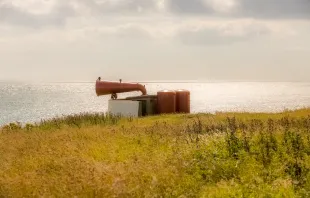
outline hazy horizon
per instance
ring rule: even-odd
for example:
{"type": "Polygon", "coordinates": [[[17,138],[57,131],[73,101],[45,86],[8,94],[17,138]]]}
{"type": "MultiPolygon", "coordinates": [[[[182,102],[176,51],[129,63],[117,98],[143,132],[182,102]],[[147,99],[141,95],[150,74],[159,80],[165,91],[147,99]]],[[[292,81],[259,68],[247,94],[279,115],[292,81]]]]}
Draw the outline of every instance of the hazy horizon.
{"type": "Polygon", "coordinates": [[[232,81],[287,82],[309,82],[310,76],[310,47],[310,0],[271,0],[267,1],[247,0],[90,0],[70,0],[66,1],[54,0],[0,0],[0,82],[93,82],[99,77],[108,80],[117,80],[121,78],[125,81],[232,81]]]}
{"type": "MultiPolygon", "coordinates": [[[[138,83],[142,84],[144,83],[148,84],[163,83],[170,83],[175,84],[173,83],[180,84],[195,84],[216,83],[310,83],[310,80],[306,80],[300,81],[302,80],[288,81],[280,81],[274,80],[276,81],[270,80],[264,80],[266,81],[260,80],[154,80],[148,81],[136,79],[123,79],[123,82],[134,83],[138,83]]],[[[0,79],[0,83],[9,84],[50,84],[48,83],[57,84],[77,84],[82,83],[80,84],[87,83],[95,83],[96,79],[92,79],[94,80],[84,81],[43,81],[30,81],[14,80],[8,81],[10,80],[2,81],[0,79]]],[[[113,81],[117,82],[119,80],[117,79],[103,79],[101,80],[108,81],[113,81]]]]}

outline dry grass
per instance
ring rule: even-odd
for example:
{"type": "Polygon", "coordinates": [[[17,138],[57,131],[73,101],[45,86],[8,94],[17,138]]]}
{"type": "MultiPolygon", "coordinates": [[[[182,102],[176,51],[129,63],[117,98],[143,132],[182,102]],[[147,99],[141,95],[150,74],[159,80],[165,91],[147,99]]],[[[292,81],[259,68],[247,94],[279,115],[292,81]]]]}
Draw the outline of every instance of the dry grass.
{"type": "Polygon", "coordinates": [[[3,127],[0,132],[0,197],[156,197],[307,197],[310,190],[310,109],[272,114],[229,113],[185,115],[174,115],[158,116],[138,119],[114,117],[98,114],[94,115],[87,114],[70,116],[63,118],[57,118],[32,125],[21,126],[17,124],[11,124],[3,127]]]}

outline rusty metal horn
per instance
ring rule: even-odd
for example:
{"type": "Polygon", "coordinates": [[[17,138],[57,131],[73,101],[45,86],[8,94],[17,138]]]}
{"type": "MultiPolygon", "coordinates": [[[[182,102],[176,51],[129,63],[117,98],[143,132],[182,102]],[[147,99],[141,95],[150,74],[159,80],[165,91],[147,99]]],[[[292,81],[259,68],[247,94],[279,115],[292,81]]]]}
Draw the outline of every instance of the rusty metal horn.
{"type": "Polygon", "coordinates": [[[117,93],[121,93],[137,91],[141,91],[142,93],[142,95],[146,95],[147,93],[145,86],[142,85],[137,83],[124,83],[120,82],[102,81],[99,78],[96,82],[96,92],[97,96],[106,95],[116,95],[117,93]]]}

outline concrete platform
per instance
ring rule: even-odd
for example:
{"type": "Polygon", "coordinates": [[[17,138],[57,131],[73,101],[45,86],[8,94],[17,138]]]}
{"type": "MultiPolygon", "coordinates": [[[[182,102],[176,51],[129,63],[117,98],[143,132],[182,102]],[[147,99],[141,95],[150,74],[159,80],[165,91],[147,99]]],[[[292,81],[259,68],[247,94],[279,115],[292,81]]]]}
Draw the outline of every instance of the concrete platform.
{"type": "Polygon", "coordinates": [[[108,109],[109,113],[116,115],[120,115],[125,117],[129,116],[134,117],[148,116],[157,114],[157,95],[144,95],[142,96],[128,97],[124,99],[109,100],[109,105],[108,109]]]}

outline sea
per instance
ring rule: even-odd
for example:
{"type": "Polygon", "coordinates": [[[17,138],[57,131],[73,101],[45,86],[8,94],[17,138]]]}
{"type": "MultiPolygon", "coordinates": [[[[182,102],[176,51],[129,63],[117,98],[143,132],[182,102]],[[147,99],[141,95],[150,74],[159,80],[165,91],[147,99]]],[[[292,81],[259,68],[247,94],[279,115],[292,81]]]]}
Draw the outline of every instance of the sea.
{"type": "MultiPolygon", "coordinates": [[[[191,113],[214,113],[219,111],[232,112],[279,112],[285,110],[291,110],[308,107],[310,106],[310,83],[300,82],[208,82],[204,83],[192,82],[186,82],[182,83],[178,82],[149,82],[144,84],[148,90],[148,94],[155,94],[159,91],[165,89],[173,90],[178,89],[188,89],[191,93],[191,113]]],[[[88,113],[107,112],[109,96],[102,96],[98,97],[95,92],[95,83],[16,83],[8,83],[2,82],[0,85],[0,126],[13,122],[28,123],[33,123],[52,118],[81,113],[88,113]]],[[[132,92],[130,93],[117,94],[119,98],[124,98],[130,96],[139,96],[140,92],[132,92]]]]}

